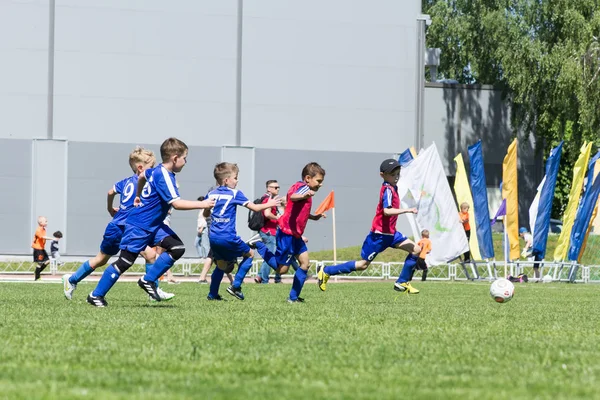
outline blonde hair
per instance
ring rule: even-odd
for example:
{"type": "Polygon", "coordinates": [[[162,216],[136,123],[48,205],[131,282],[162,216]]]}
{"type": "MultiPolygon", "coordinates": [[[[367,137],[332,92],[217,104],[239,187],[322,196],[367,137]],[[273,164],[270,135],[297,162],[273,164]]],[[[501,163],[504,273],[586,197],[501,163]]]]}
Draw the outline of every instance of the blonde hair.
{"type": "Polygon", "coordinates": [[[176,138],[172,137],[165,140],[162,144],[160,148],[160,152],[161,156],[163,162],[168,162],[172,156],[176,155],[179,156],[183,156],[188,149],[188,146],[182,141],[176,138]]]}
{"type": "Polygon", "coordinates": [[[38,225],[41,225],[43,220],[46,220],[47,223],[47,218],[44,216],[38,216],[37,221],[38,225]]]}
{"type": "Polygon", "coordinates": [[[222,185],[225,179],[230,177],[235,174],[239,173],[239,168],[237,164],[225,162],[221,162],[216,165],[214,169],[214,177],[219,185],[222,185]]]}
{"type": "Polygon", "coordinates": [[[129,158],[129,162],[130,166],[134,173],[138,172],[137,171],[137,165],[141,164],[144,166],[151,163],[153,167],[156,163],[156,159],[154,153],[150,150],[143,148],[140,146],[136,146],[134,150],[130,153],[129,158]]]}
{"type": "Polygon", "coordinates": [[[470,205],[466,202],[462,202],[460,206],[461,210],[466,207],[466,208],[470,208],[470,205]]]}

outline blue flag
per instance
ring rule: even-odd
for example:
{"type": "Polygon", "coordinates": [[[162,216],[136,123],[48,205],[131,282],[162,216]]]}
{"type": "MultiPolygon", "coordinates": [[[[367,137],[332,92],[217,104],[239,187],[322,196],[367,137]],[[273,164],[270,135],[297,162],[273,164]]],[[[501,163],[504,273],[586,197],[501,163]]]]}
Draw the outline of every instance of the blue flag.
{"type": "Polygon", "coordinates": [[[474,206],[474,210],[477,229],[476,231],[481,255],[483,259],[494,258],[494,251],[489,212],[487,189],[483,158],[480,140],[475,144],[468,147],[468,151],[470,162],[470,183],[474,206]]]}
{"type": "Polygon", "coordinates": [[[557,177],[562,151],[563,142],[561,141],[559,145],[551,150],[550,154],[546,162],[546,171],[545,180],[540,195],[537,215],[535,223],[533,242],[533,246],[532,253],[541,260],[545,257],[548,234],[553,200],[557,177]]]}
{"type": "Polygon", "coordinates": [[[587,183],[584,191],[572,230],[569,250],[568,255],[568,259],[572,261],[577,261],[584,241],[594,208],[600,194],[600,174],[594,181],[594,171],[595,163],[600,157],[600,151],[591,160],[588,167],[587,183]]]}
{"type": "Polygon", "coordinates": [[[409,148],[400,154],[399,159],[398,161],[402,168],[406,166],[415,158],[410,148],[409,148]]]}

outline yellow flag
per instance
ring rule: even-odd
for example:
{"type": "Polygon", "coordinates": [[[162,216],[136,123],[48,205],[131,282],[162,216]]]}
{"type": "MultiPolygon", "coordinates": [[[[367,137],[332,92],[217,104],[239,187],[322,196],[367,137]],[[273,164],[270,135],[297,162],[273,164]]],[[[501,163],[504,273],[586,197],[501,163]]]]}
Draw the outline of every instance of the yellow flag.
{"type": "Polygon", "coordinates": [[[465,201],[469,206],[469,222],[471,230],[469,245],[470,250],[473,260],[482,260],[478,243],[476,222],[474,212],[474,206],[471,192],[462,155],[463,154],[458,154],[454,159],[457,166],[454,188],[460,211],[460,205],[465,201]]]}
{"type": "Polygon", "coordinates": [[[510,260],[516,260],[520,258],[519,228],[518,215],[518,191],[517,158],[517,138],[508,147],[507,153],[503,161],[503,173],[502,198],[506,200],[506,205],[505,228],[507,233],[509,244],[509,256],[510,260]]]}
{"type": "MultiPolygon", "coordinates": [[[[587,241],[590,233],[593,227],[594,222],[596,217],[598,213],[598,209],[600,204],[600,198],[596,203],[595,207],[592,213],[591,219],[587,229],[585,238],[578,256],[578,263],[580,263],[585,250],[587,245],[587,241]]],[[[597,160],[594,165],[594,172],[593,179],[595,180],[600,172],[600,160],[597,160]]]]}
{"type": "Polygon", "coordinates": [[[570,242],[570,237],[581,195],[582,188],[591,151],[592,142],[588,143],[586,141],[580,150],[580,154],[573,169],[573,178],[570,191],[568,204],[563,217],[563,226],[554,254],[554,261],[561,261],[566,258],[570,242]]]}

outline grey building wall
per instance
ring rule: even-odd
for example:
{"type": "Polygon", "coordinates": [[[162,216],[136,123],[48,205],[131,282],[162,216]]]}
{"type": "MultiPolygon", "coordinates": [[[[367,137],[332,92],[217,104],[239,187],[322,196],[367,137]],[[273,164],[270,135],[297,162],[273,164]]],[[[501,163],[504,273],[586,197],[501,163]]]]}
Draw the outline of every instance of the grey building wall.
{"type": "Polygon", "coordinates": [[[0,138],[24,138],[45,137],[46,133],[48,80],[48,0],[39,0],[34,2],[22,2],[4,1],[0,2],[0,78],[0,138]]]}
{"type": "Polygon", "coordinates": [[[242,105],[242,145],[265,148],[370,152],[390,152],[390,148],[401,148],[413,139],[415,109],[414,98],[415,90],[416,18],[420,11],[420,1],[379,0],[375,1],[313,0],[308,1],[286,0],[244,1],[242,105]],[[376,134],[381,140],[363,140],[376,134]]]}
{"type": "Polygon", "coordinates": [[[32,211],[31,193],[32,189],[32,144],[30,140],[16,140],[0,139],[0,185],[3,189],[0,198],[0,232],[0,254],[26,254],[31,253],[31,243],[33,238],[32,211]]]}

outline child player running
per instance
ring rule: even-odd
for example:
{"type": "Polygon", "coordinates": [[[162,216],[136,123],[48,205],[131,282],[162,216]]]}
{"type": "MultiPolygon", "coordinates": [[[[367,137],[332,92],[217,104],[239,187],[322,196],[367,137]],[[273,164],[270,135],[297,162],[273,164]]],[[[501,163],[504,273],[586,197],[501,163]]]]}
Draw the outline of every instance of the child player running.
{"type": "Polygon", "coordinates": [[[105,296],[122,274],[126,272],[134,263],[140,253],[148,246],[158,245],[165,250],[156,260],[154,264],[138,282],[138,286],[156,301],[163,301],[157,290],[157,281],[185,253],[185,246],[175,232],[163,222],[171,207],[180,210],[189,210],[210,208],[215,204],[212,200],[198,201],[184,200],[180,198],[175,174],[180,172],[185,165],[188,153],[188,146],[180,140],[175,138],[169,138],[162,143],[160,149],[162,164],[152,169],[148,169],[139,177],[134,204],[135,208],[127,216],[123,237],[119,246],[120,250],[119,259],[105,270],[95,289],[87,298],[87,302],[96,307],[107,307],[105,296]]]}
{"type": "Polygon", "coordinates": [[[257,250],[270,267],[280,274],[285,274],[288,270],[291,263],[292,257],[296,257],[300,265],[295,274],[288,301],[289,303],[305,302],[300,294],[306,279],[309,266],[309,257],[306,244],[302,236],[308,220],[320,220],[325,214],[311,215],[312,198],[322,185],[325,175],[325,171],[317,162],[311,162],[304,167],[301,174],[303,179],[296,183],[289,189],[284,213],[278,220],[279,229],[276,234],[276,255],[269,251],[265,244],[260,241],[261,236],[257,235],[249,241],[257,250]]]}
{"type": "MultiPolygon", "coordinates": [[[[156,162],[154,152],[138,146],[129,154],[129,164],[134,174],[116,183],[107,193],[107,211],[113,217],[106,227],[100,249],[97,255],[83,263],[73,275],[66,274],[62,276],[64,297],[70,301],[78,284],[95,270],[105,265],[111,257],[119,253],[119,245],[125,229],[125,220],[132,209],[139,176],[147,169],[154,167],[156,162]],[[114,208],[113,203],[117,193],[120,197],[119,202],[119,208],[114,208]]],[[[148,247],[140,254],[151,264],[156,256],[153,249],[148,247]]],[[[167,301],[173,294],[160,291],[159,292],[167,301]]]]}
{"type": "MultiPolygon", "coordinates": [[[[243,206],[255,212],[261,212],[266,209],[278,206],[282,202],[278,196],[262,204],[255,204],[249,201],[243,193],[237,189],[239,169],[237,164],[223,162],[216,165],[214,169],[214,177],[219,186],[208,193],[206,197],[215,201],[209,235],[210,245],[213,256],[217,266],[211,276],[210,289],[207,300],[223,300],[218,292],[220,284],[225,273],[231,273],[238,258],[243,257],[233,282],[226,290],[229,294],[240,300],[245,300],[241,288],[244,278],[251,267],[254,254],[253,250],[237,235],[236,226],[236,216],[237,206],[243,206]]],[[[208,216],[209,211],[205,209],[204,214],[208,216]]]]}
{"type": "MultiPolygon", "coordinates": [[[[379,200],[373,220],[371,231],[366,237],[361,250],[361,261],[351,261],[341,264],[318,268],[317,273],[319,290],[325,291],[329,277],[331,276],[365,270],[379,253],[390,247],[404,250],[408,252],[417,254],[421,251],[420,247],[401,233],[396,231],[396,226],[398,215],[406,213],[417,213],[417,208],[404,209],[400,208],[400,201],[396,184],[399,180],[400,168],[398,161],[391,159],[386,159],[380,166],[380,175],[383,179],[383,183],[380,189],[379,200]]],[[[404,263],[401,275],[406,278],[402,282],[395,285],[395,289],[402,291],[408,290],[409,294],[416,294],[420,292],[410,284],[409,279],[416,262],[404,263]]]]}

